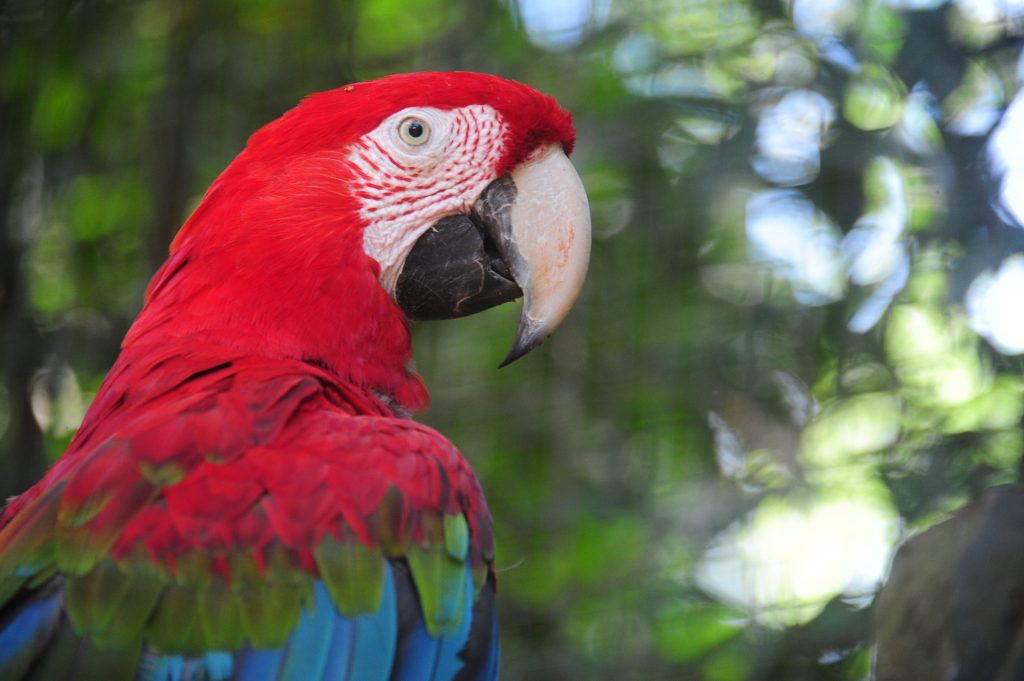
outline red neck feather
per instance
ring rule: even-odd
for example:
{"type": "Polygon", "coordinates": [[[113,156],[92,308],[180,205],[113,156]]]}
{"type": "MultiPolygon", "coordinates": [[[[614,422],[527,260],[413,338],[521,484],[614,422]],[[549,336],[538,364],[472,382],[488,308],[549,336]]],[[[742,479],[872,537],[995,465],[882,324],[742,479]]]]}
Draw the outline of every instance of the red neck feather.
{"type": "Polygon", "coordinates": [[[307,361],[327,369],[341,380],[391,398],[407,410],[425,409],[428,397],[420,377],[413,371],[409,326],[402,311],[378,283],[379,266],[362,251],[362,224],[352,199],[342,191],[345,165],[339,153],[322,153],[304,157],[281,173],[265,178],[248,151],[239,156],[214,185],[174,242],[171,256],[154,277],[148,289],[145,306],[125,339],[125,349],[154,338],[186,337],[205,345],[222,346],[234,352],[307,361]]]}

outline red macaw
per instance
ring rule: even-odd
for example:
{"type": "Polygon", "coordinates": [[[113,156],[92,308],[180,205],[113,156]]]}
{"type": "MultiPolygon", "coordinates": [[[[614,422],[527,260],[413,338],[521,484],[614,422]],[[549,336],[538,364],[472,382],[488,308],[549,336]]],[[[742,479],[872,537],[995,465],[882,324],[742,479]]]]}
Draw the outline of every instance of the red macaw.
{"type": "Polygon", "coordinates": [[[575,136],[570,117],[553,99],[519,83],[474,73],[402,74],[313,95],[257,133],[214,183],[176,237],[113,366],[68,450],[39,483],[9,504],[0,519],[0,678],[7,679],[471,680],[497,677],[493,528],[482,491],[467,462],[444,436],[409,419],[429,398],[411,359],[409,319],[455,317],[524,296],[521,324],[507,363],[533,348],[561,322],[579,293],[589,257],[590,222],[585,191],[568,158],[575,136]]]}

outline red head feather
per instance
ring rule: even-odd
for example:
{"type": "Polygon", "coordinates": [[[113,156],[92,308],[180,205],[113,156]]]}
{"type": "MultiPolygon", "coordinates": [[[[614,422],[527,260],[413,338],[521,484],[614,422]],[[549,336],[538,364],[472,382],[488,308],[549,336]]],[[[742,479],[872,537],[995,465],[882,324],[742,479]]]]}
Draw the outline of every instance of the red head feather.
{"type": "Polygon", "coordinates": [[[570,152],[575,137],[570,115],[551,98],[519,83],[477,73],[412,73],[360,83],[309,96],[300,105],[256,132],[247,146],[215,182],[174,241],[170,258],[150,283],[145,308],[125,340],[126,350],[146,336],[187,337],[256,355],[302,359],[325,366],[350,382],[390,397],[411,410],[426,406],[426,390],[412,367],[408,324],[403,314],[379,282],[380,266],[363,250],[364,206],[351,188],[358,172],[350,158],[351,147],[391,115],[411,106],[450,110],[476,105],[491,107],[502,120],[500,148],[488,157],[491,167],[477,169],[489,181],[510,170],[540,147],[557,142],[570,152]]]}

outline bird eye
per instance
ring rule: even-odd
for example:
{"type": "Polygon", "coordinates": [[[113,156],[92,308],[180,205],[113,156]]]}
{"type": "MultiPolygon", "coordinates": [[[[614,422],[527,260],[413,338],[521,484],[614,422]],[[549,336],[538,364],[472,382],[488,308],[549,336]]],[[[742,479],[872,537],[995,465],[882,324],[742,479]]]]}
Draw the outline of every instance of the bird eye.
{"type": "Polygon", "coordinates": [[[429,139],[430,133],[429,125],[423,120],[419,118],[411,117],[403,120],[399,126],[399,135],[403,141],[412,146],[419,146],[425,143],[429,139]]]}

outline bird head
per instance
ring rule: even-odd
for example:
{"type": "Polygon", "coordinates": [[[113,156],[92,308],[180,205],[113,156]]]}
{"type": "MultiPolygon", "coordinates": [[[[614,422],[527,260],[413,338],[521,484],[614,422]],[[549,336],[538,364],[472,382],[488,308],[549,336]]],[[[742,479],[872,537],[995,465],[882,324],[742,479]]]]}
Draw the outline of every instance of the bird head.
{"type": "Polygon", "coordinates": [[[409,359],[408,320],[461,317],[523,296],[523,315],[507,364],[536,346],[559,325],[575,301],[585,276],[590,247],[590,218],[585,190],[568,157],[576,138],[570,115],[551,98],[523,84],[488,75],[458,72],[402,74],[315,94],[253,135],[247,146],[214,183],[171,245],[171,257],[149,286],[146,309],[128,339],[162,327],[250,350],[314,360],[403,402],[418,402],[403,383],[419,381],[409,359]]]}

